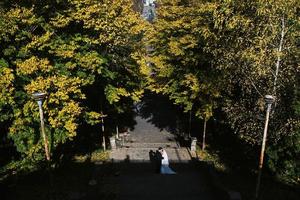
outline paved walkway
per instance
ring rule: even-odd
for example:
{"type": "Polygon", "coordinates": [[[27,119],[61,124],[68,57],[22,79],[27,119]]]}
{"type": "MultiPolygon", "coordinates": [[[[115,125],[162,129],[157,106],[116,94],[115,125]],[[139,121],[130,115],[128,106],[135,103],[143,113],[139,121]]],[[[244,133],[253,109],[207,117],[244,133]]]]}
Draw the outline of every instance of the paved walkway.
{"type": "Polygon", "coordinates": [[[134,130],[130,132],[130,138],[129,138],[131,143],[171,143],[176,144],[175,137],[170,133],[164,129],[161,130],[151,123],[150,119],[144,119],[138,115],[135,119],[135,120],[137,124],[135,125],[134,130]]]}
{"type": "Polygon", "coordinates": [[[122,148],[112,151],[110,157],[113,161],[116,172],[115,177],[113,177],[111,181],[115,183],[116,188],[116,198],[120,200],[164,200],[168,199],[185,200],[215,200],[222,199],[218,195],[211,183],[206,169],[193,162],[187,149],[179,146],[175,140],[174,136],[165,130],[160,130],[152,124],[149,119],[144,119],[138,116],[136,119],[137,124],[122,148]],[[150,150],[154,151],[160,146],[165,148],[168,154],[170,162],[170,167],[178,173],[175,175],[163,175],[155,173],[155,165],[150,162],[149,154],[150,150]]]}

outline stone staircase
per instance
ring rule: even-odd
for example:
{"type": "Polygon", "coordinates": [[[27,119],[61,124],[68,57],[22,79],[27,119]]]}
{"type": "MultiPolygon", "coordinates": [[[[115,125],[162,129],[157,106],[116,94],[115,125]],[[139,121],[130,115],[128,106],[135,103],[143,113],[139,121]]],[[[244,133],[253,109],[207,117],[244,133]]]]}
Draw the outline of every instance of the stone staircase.
{"type": "Polygon", "coordinates": [[[122,146],[125,148],[147,148],[158,149],[159,147],[166,148],[179,148],[179,145],[178,144],[174,142],[164,143],[137,143],[129,142],[131,143],[126,143],[122,146]]]}
{"type": "Polygon", "coordinates": [[[187,162],[191,160],[191,156],[187,148],[180,147],[180,146],[175,140],[171,141],[159,142],[134,142],[131,140],[124,143],[121,148],[116,149],[111,151],[110,154],[110,159],[111,159],[115,162],[121,162],[125,161],[134,162],[150,162],[150,155],[151,151],[154,152],[160,147],[164,148],[166,151],[168,155],[169,159],[170,162],[181,163],[187,162]]]}
{"type": "MultiPolygon", "coordinates": [[[[115,162],[144,162],[150,162],[150,153],[151,151],[155,152],[158,148],[146,147],[136,147],[132,148],[130,147],[128,148],[124,147],[119,149],[113,150],[110,153],[110,159],[112,159],[114,163],[115,162]]],[[[169,159],[170,162],[177,163],[185,163],[190,161],[191,157],[189,152],[186,148],[174,147],[168,147],[163,149],[167,150],[166,151],[168,155],[169,159]]],[[[153,144],[149,145],[150,146],[153,144]]]]}
{"type": "Polygon", "coordinates": [[[168,155],[170,163],[185,163],[191,161],[191,156],[187,148],[180,147],[180,146],[176,141],[175,136],[165,130],[161,130],[154,126],[148,119],[144,119],[138,116],[136,119],[137,123],[133,131],[130,132],[125,138],[121,138],[118,140],[119,148],[115,149],[110,152],[110,159],[114,162],[150,162],[150,152],[152,151],[154,152],[160,147],[164,148],[168,155]]]}

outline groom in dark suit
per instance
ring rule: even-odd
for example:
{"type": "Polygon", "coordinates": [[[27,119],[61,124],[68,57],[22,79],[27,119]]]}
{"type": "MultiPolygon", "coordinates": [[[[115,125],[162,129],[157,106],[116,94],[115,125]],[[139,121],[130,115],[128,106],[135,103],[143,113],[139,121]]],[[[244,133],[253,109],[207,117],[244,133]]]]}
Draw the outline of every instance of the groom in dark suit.
{"type": "Polygon", "coordinates": [[[160,151],[162,149],[160,146],[158,150],[157,149],[155,155],[156,169],[156,173],[160,173],[161,165],[161,160],[163,159],[162,155],[160,151]]]}

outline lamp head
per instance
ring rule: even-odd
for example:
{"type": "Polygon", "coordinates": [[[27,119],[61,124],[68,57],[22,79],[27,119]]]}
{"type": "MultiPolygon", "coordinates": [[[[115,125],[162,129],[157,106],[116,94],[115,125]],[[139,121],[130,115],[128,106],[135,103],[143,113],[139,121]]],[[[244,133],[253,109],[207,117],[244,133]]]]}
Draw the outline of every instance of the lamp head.
{"type": "Polygon", "coordinates": [[[274,103],[275,99],[272,95],[265,95],[265,101],[267,104],[271,104],[274,103]]]}
{"type": "Polygon", "coordinates": [[[44,100],[47,94],[48,93],[39,92],[35,92],[37,93],[33,93],[32,96],[36,101],[40,101],[44,100]]]}

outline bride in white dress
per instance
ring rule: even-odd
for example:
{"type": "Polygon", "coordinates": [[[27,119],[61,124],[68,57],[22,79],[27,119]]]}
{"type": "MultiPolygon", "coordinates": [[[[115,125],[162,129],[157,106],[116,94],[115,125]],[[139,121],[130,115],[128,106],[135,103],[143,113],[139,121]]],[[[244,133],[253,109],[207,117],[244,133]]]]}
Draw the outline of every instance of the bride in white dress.
{"type": "Polygon", "coordinates": [[[161,174],[176,174],[176,172],[175,172],[169,167],[169,163],[168,156],[166,152],[163,148],[160,148],[159,150],[162,156],[161,164],[161,168],[160,170],[161,174]]]}

